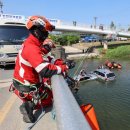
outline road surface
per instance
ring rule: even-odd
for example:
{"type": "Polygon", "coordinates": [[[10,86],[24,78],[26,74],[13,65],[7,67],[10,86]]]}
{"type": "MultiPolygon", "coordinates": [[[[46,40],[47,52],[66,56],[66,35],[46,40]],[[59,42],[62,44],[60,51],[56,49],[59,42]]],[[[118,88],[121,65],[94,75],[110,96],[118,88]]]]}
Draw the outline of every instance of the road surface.
{"type": "MultiPolygon", "coordinates": [[[[5,69],[0,69],[0,102],[0,130],[27,130],[27,127],[31,124],[25,123],[23,121],[21,113],[20,115],[19,107],[22,102],[21,101],[16,95],[10,92],[9,91],[9,87],[12,82],[13,68],[12,68],[5,69]]],[[[42,118],[32,129],[33,130],[51,130],[49,129],[57,130],[56,121],[52,119],[51,108],[51,107],[47,109],[46,108],[46,113],[42,118]]],[[[36,117],[38,117],[37,114],[36,117]]]]}

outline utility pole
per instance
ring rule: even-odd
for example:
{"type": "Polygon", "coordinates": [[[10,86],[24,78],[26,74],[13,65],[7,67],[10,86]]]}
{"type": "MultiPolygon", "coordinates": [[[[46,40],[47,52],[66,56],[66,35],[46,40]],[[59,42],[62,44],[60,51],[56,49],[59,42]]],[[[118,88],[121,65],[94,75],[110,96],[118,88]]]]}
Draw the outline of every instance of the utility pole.
{"type": "Polygon", "coordinates": [[[96,23],[97,25],[96,21],[97,23],[97,17],[94,17],[94,28],[96,28],[96,23]]]}
{"type": "Polygon", "coordinates": [[[3,13],[2,7],[3,9],[3,4],[1,0],[0,1],[0,13],[3,13]]]}

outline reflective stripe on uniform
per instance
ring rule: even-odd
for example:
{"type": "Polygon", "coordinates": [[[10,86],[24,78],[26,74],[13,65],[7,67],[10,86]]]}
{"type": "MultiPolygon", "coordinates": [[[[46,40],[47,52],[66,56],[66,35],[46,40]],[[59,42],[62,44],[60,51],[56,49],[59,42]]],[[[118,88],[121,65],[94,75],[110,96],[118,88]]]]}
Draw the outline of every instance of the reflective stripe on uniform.
{"type": "Polygon", "coordinates": [[[22,52],[22,48],[19,52],[19,63],[20,67],[19,74],[23,79],[24,75],[24,71],[25,72],[21,65],[22,62],[24,65],[32,67],[30,63],[24,59],[23,59],[21,55],[22,52]]]}
{"type": "Polygon", "coordinates": [[[20,66],[19,74],[23,79],[24,73],[24,69],[21,67],[20,66]]]}
{"type": "Polygon", "coordinates": [[[59,66],[55,66],[57,67],[57,74],[60,74],[61,72],[61,68],[59,66]]]}
{"type": "Polygon", "coordinates": [[[21,57],[22,50],[19,51],[19,56],[20,62],[27,66],[33,67],[32,66],[29,62],[22,58],[22,55],[21,57]]]}
{"type": "Polygon", "coordinates": [[[49,64],[51,63],[42,63],[38,65],[35,69],[38,73],[49,64]]]}

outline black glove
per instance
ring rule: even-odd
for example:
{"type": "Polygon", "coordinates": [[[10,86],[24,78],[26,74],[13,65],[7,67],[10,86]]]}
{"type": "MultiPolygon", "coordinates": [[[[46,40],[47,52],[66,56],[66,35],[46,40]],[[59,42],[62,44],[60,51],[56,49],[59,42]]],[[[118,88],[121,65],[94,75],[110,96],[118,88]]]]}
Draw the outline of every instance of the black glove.
{"type": "Polygon", "coordinates": [[[65,63],[68,67],[70,69],[74,68],[76,63],[75,64],[74,60],[67,60],[65,63]]]}

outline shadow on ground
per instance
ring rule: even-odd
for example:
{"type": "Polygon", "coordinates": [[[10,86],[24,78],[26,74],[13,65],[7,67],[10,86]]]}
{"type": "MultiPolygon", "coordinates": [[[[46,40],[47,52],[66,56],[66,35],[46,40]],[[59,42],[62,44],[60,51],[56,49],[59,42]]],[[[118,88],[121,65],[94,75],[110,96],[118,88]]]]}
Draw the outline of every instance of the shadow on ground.
{"type": "Polygon", "coordinates": [[[0,69],[9,70],[13,70],[15,66],[16,65],[8,65],[4,66],[0,65],[0,69]]]}

